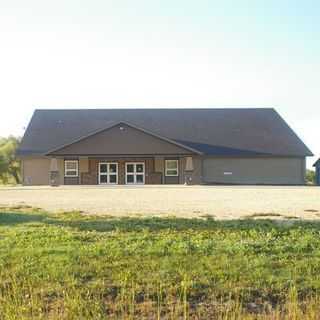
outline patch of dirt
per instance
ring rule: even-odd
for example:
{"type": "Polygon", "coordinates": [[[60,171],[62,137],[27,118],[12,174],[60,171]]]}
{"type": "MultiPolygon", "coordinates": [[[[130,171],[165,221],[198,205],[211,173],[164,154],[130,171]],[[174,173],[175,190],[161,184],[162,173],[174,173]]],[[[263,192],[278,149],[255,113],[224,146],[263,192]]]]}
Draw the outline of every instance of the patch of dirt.
{"type": "Polygon", "coordinates": [[[255,213],[251,215],[246,216],[249,218],[262,218],[277,217],[281,217],[282,215],[278,213],[255,213]]]}

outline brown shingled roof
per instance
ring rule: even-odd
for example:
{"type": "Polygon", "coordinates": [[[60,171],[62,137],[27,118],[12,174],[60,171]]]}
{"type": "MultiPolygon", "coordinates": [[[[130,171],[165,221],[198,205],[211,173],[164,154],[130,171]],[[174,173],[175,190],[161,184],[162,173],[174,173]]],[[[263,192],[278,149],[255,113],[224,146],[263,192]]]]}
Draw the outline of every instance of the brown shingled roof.
{"type": "Polygon", "coordinates": [[[126,122],[159,136],[209,155],[249,155],[298,156],[309,156],[313,154],[274,109],[229,109],[224,109],[72,109],[36,110],[25,133],[18,151],[19,156],[30,155],[41,155],[88,135],[92,133],[120,122],[126,122]]]}

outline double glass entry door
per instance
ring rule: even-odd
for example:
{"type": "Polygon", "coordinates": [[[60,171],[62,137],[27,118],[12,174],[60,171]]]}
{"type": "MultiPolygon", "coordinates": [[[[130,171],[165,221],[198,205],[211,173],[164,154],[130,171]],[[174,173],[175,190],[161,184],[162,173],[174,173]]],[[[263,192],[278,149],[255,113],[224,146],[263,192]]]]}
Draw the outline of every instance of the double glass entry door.
{"type": "Polygon", "coordinates": [[[116,163],[100,162],[99,165],[99,184],[117,184],[118,182],[118,164],[116,163]]]}
{"type": "MultiPolygon", "coordinates": [[[[145,184],[145,162],[126,162],[125,165],[125,184],[145,184]]],[[[118,184],[118,163],[114,162],[99,162],[99,169],[98,180],[99,184],[118,184]]]]}
{"type": "Polygon", "coordinates": [[[145,182],[145,164],[142,162],[133,163],[129,162],[131,163],[126,163],[126,184],[144,184],[145,182]]]}

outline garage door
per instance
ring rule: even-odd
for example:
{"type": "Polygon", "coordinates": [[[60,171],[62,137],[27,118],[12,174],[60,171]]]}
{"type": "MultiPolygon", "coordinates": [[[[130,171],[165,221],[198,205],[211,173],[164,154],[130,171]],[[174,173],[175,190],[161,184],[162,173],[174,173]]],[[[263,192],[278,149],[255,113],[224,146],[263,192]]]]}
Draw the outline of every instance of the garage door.
{"type": "Polygon", "coordinates": [[[203,160],[203,179],[205,183],[247,184],[291,184],[295,185],[304,183],[304,159],[298,158],[207,158],[203,160]]]}

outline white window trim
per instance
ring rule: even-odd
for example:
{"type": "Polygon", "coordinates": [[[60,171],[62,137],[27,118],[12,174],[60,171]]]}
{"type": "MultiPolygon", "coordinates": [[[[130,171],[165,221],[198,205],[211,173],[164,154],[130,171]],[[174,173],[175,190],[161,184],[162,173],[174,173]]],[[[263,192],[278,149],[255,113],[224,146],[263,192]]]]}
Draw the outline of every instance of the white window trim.
{"type": "Polygon", "coordinates": [[[165,176],[169,177],[172,176],[176,177],[179,176],[179,160],[175,159],[168,159],[166,160],[165,161],[165,176]],[[177,173],[175,174],[168,174],[168,169],[169,171],[172,170],[176,170],[174,169],[169,169],[167,168],[167,164],[170,160],[171,162],[174,161],[176,162],[176,167],[177,173]]]}
{"type": "Polygon", "coordinates": [[[106,185],[104,184],[109,184],[114,185],[118,184],[118,163],[116,162],[99,162],[99,177],[98,175],[99,180],[99,184],[106,185]],[[106,164],[108,167],[108,172],[104,173],[101,173],[100,169],[100,165],[102,164],[106,164]],[[114,173],[110,173],[109,168],[110,164],[115,164],[116,166],[116,172],[114,173]],[[101,175],[103,175],[107,176],[107,181],[106,183],[102,183],[101,180],[101,175]],[[111,175],[116,176],[116,182],[110,182],[110,177],[111,175]]]}
{"type": "Polygon", "coordinates": [[[145,162],[126,162],[125,165],[125,183],[129,185],[140,185],[145,184],[145,162]],[[143,166],[143,172],[137,172],[136,169],[136,165],[139,165],[137,164],[142,164],[143,166]],[[127,172],[127,165],[131,165],[130,164],[134,165],[134,171],[132,172],[127,172]],[[136,176],[138,175],[143,175],[143,182],[137,182],[136,180],[136,176]],[[127,176],[130,175],[134,177],[134,181],[132,182],[127,182],[127,176]]]}
{"type": "Polygon", "coordinates": [[[79,164],[78,160],[65,160],[64,163],[64,176],[68,178],[71,177],[78,177],[79,175],[79,164]],[[69,169],[68,170],[67,165],[68,163],[76,163],[76,169],[69,169]],[[69,170],[70,171],[74,171],[76,170],[76,175],[68,175],[69,170]]]}

